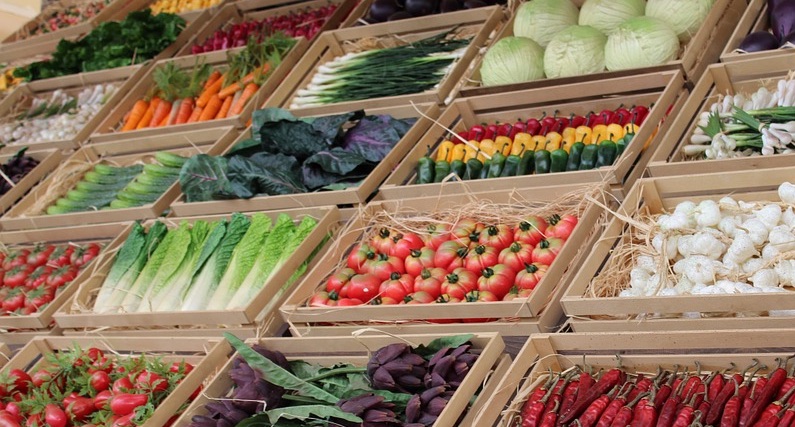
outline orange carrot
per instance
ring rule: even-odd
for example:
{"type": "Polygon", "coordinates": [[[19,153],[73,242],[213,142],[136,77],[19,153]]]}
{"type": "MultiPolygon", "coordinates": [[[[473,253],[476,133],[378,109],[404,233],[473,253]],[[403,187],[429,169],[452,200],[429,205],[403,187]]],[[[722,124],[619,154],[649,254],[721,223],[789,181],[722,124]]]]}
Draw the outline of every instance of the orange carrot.
{"type": "Polygon", "coordinates": [[[252,98],[259,88],[257,84],[252,82],[247,84],[242,94],[230,111],[229,114],[233,116],[241,114],[244,108],[248,101],[252,98]]]}
{"type": "Polygon", "coordinates": [[[219,78],[211,85],[204,90],[196,101],[196,105],[199,107],[205,107],[213,95],[217,95],[220,90],[221,90],[223,82],[223,78],[219,78]]]}
{"type": "Polygon", "coordinates": [[[141,98],[140,100],[136,101],[127,118],[121,131],[128,131],[136,129],[137,126],[146,112],[150,104],[141,98]]]}
{"type": "Polygon", "coordinates": [[[176,120],[176,124],[182,124],[187,122],[190,117],[193,110],[194,105],[194,101],[192,97],[188,97],[183,99],[178,112],[176,120]]]}
{"type": "Polygon", "coordinates": [[[203,86],[204,89],[208,88],[211,85],[217,80],[221,78],[222,75],[220,71],[216,70],[214,70],[208,77],[208,78],[203,86]]]}
{"type": "Polygon", "coordinates": [[[223,88],[219,93],[219,97],[223,100],[227,97],[232,95],[238,91],[243,90],[249,83],[254,82],[258,72],[260,75],[265,74],[270,70],[270,63],[266,63],[259,69],[251,72],[245,76],[238,82],[233,83],[223,88]]]}
{"type": "Polygon", "coordinates": [[[167,116],[164,116],[162,121],[154,127],[160,127],[167,126],[168,124],[169,119],[170,115],[165,115],[167,116]]]}
{"type": "Polygon", "coordinates": [[[198,106],[193,109],[191,115],[186,123],[190,123],[197,122],[202,113],[204,109],[203,107],[198,107],[198,106]]]}
{"type": "Polygon", "coordinates": [[[169,100],[161,99],[157,106],[155,110],[152,118],[149,124],[149,127],[158,127],[165,117],[167,119],[169,114],[171,110],[172,104],[169,100]]]}
{"type": "Polygon", "coordinates": [[[220,99],[216,93],[210,99],[200,116],[198,121],[205,121],[212,120],[218,113],[223,103],[220,99]]]}
{"type": "Polygon", "coordinates": [[[232,105],[232,102],[234,98],[230,96],[223,100],[222,103],[221,107],[218,112],[214,119],[221,119],[226,118],[230,109],[232,105]]]}
{"type": "Polygon", "coordinates": [[[136,129],[143,129],[149,127],[150,123],[155,111],[161,100],[157,97],[153,97],[146,112],[136,127],[136,129]]]}
{"type": "Polygon", "coordinates": [[[230,97],[243,88],[240,82],[235,82],[223,88],[218,94],[220,99],[224,100],[230,97]]]}
{"type": "Polygon", "coordinates": [[[176,121],[177,115],[181,107],[183,100],[181,99],[177,99],[172,103],[172,107],[170,113],[169,113],[166,125],[169,126],[176,124],[176,121]]]}

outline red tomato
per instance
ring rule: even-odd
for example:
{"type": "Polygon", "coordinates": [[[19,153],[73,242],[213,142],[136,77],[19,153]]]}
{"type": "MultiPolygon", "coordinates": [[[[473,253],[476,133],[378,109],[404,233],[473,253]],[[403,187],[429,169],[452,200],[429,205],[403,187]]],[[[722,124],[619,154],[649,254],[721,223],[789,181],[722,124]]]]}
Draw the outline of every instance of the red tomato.
{"type": "Polygon", "coordinates": [[[464,268],[475,273],[480,273],[485,268],[497,264],[499,255],[499,251],[496,247],[482,245],[478,245],[468,253],[464,261],[464,268]]]}
{"type": "Polygon", "coordinates": [[[477,284],[478,274],[464,268],[457,268],[447,275],[445,280],[441,286],[441,290],[442,294],[447,294],[462,301],[467,293],[477,288],[477,284]]]}
{"type": "Polygon", "coordinates": [[[73,421],[82,421],[96,411],[93,399],[81,396],[77,396],[66,406],[65,411],[69,418],[73,421]]]}
{"type": "Polygon", "coordinates": [[[108,401],[112,396],[112,392],[109,390],[103,390],[96,394],[93,399],[93,403],[96,410],[104,410],[108,409],[108,401]]]}
{"type": "Polygon", "coordinates": [[[113,362],[109,360],[106,356],[102,355],[99,359],[92,362],[87,372],[91,374],[98,371],[103,371],[109,374],[113,371],[114,367],[113,362]]]}
{"type": "Polygon", "coordinates": [[[17,417],[5,410],[0,410],[0,427],[20,427],[19,421],[17,417]]]}
{"type": "Polygon", "coordinates": [[[364,244],[354,246],[347,259],[347,266],[358,273],[363,272],[367,264],[378,256],[375,251],[371,246],[364,244]]]}
{"type": "Polygon", "coordinates": [[[517,241],[501,251],[498,257],[498,264],[504,264],[514,271],[518,271],[524,268],[525,264],[528,264],[532,262],[532,255],[533,247],[529,244],[517,241]]]}
{"type": "Polygon", "coordinates": [[[56,269],[52,271],[46,280],[46,285],[51,288],[56,289],[70,282],[76,278],[78,271],[76,267],[67,264],[56,269]]]}
{"type": "Polygon", "coordinates": [[[562,216],[554,215],[548,220],[551,226],[547,228],[546,233],[547,237],[556,237],[565,241],[568,239],[577,224],[578,220],[576,216],[570,214],[566,214],[562,216]]]}
{"type": "Polygon", "coordinates": [[[386,253],[401,259],[405,259],[410,255],[413,250],[417,250],[423,247],[424,243],[418,235],[414,233],[408,233],[404,234],[396,234],[393,238],[393,245],[386,253]]]}
{"type": "Polygon", "coordinates": [[[435,251],[427,247],[424,247],[419,249],[415,249],[411,251],[409,256],[405,258],[404,265],[406,273],[414,277],[420,276],[423,269],[435,267],[434,261],[435,251]]]}
{"type": "Polygon", "coordinates": [[[551,265],[561,248],[564,242],[562,239],[554,237],[549,237],[548,239],[542,240],[532,253],[532,260],[535,262],[547,265],[551,265]]]}
{"type": "Polygon", "coordinates": [[[66,427],[68,421],[67,417],[65,413],[60,407],[55,404],[50,403],[45,406],[44,415],[44,419],[47,426],[54,427],[66,427]]]}
{"type": "Polygon", "coordinates": [[[86,354],[90,360],[95,362],[97,361],[101,361],[104,356],[104,354],[101,349],[94,347],[90,347],[87,351],[86,349],[86,354]]]}
{"type": "Polygon", "coordinates": [[[525,298],[529,297],[532,292],[532,289],[518,289],[515,285],[509,293],[504,296],[502,300],[505,301],[510,301],[516,299],[525,298]]]}
{"type": "Polygon", "coordinates": [[[192,364],[183,361],[181,362],[173,362],[169,369],[169,372],[176,373],[181,373],[185,375],[189,374],[194,368],[192,364]]]}
{"type": "Polygon", "coordinates": [[[452,238],[466,246],[474,242],[478,242],[480,235],[486,227],[483,224],[473,219],[466,218],[459,221],[453,228],[451,232],[452,238]]]}
{"type": "Polygon", "coordinates": [[[494,294],[498,299],[502,299],[510,290],[513,286],[516,273],[514,271],[503,264],[498,264],[494,266],[483,269],[482,275],[478,280],[478,290],[483,291],[488,291],[494,294]]]}
{"type": "Polygon", "coordinates": [[[168,389],[168,381],[160,375],[156,373],[144,370],[136,376],[135,385],[137,389],[149,392],[162,392],[168,389]]]}
{"type": "Polygon", "coordinates": [[[47,264],[57,268],[60,267],[70,265],[70,257],[74,251],[74,247],[70,245],[65,246],[60,246],[55,248],[55,250],[51,253],[47,264]]]}
{"type": "Polygon", "coordinates": [[[53,293],[47,289],[42,287],[31,291],[27,294],[26,299],[25,306],[30,309],[35,313],[41,307],[47,304],[53,300],[53,293]]]}
{"type": "Polygon", "coordinates": [[[41,415],[40,413],[36,413],[34,414],[28,415],[26,421],[26,427],[40,427],[43,425],[41,419],[41,415]]]}
{"type": "Polygon", "coordinates": [[[436,251],[434,258],[434,264],[437,268],[441,268],[450,271],[463,265],[463,261],[468,251],[466,246],[459,241],[449,240],[441,244],[436,251]]]}
{"type": "Polygon", "coordinates": [[[43,284],[44,284],[47,278],[54,268],[44,265],[35,268],[27,277],[24,284],[26,288],[32,290],[38,288],[43,284]]]}
{"type": "Polygon", "coordinates": [[[27,258],[27,263],[35,267],[37,267],[45,265],[49,259],[51,253],[55,250],[55,246],[51,245],[37,245],[30,253],[27,258]]]}
{"type": "Polygon", "coordinates": [[[434,302],[436,300],[431,295],[426,292],[419,291],[421,292],[415,292],[411,294],[406,297],[406,304],[426,304],[434,302]]]}
{"type": "Polygon", "coordinates": [[[394,245],[394,241],[392,238],[392,233],[387,227],[382,227],[375,236],[371,239],[370,244],[374,251],[381,253],[387,254],[391,249],[394,245]]]}
{"type": "Polygon", "coordinates": [[[422,274],[414,279],[413,292],[425,292],[437,299],[441,294],[441,285],[442,281],[432,275],[429,269],[424,269],[422,274]]]}
{"type": "MultiPolygon", "coordinates": [[[[378,294],[379,287],[382,280],[372,274],[364,273],[366,274],[359,274],[351,278],[350,283],[350,288],[348,295],[350,299],[355,299],[361,302],[365,302],[369,301],[378,294]]],[[[338,300],[338,305],[342,305],[342,299],[338,300]]]]}
{"type": "Polygon", "coordinates": [[[25,305],[25,294],[21,292],[13,292],[9,293],[3,301],[2,306],[3,310],[10,312],[20,309],[25,305]]]}
{"type": "Polygon", "coordinates": [[[98,392],[106,390],[110,387],[111,379],[108,373],[101,370],[99,370],[92,373],[90,377],[90,385],[98,392]]]}
{"type": "Polygon", "coordinates": [[[340,298],[336,303],[337,306],[354,306],[363,305],[364,303],[363,301],[355,298],[340,298]]]}
{"type": "Polygon", "coordinates": [[[89,243],[88,245],[76,248],[70,256],[70,264],[80,268],[87,264],[98,255],[101,248],[97,243],[89,243]]]}
{"type": "Polygon", "coordinates": [[[11,369],[8,373],[8,380],[14,384],[14,390],[23,394],[27,393],[31,382],[31,376],[23,370],[17,369],[11,369]]]}
{"type": "Polygon", "coordinates": [[[379,296],[370,301],[370,305],[395,305],[399,304],[404,301],[402,300],[396,300],[390,297],[384,296],[379,296]]]}
{"type": "Polygon", "coordinates": [[[17,266],[13,267],[5,272],[3,280],[3,285],[12,288],[23,286],[25,282],[29,275],[35,267],[27,264],[22,264],[17,266]]]}
{"type": "Polygon", "coordinates": [[[133,423],[134,412],[124,416],[120,416],[114,419],[110,427],[132,427],[136,424],[133,423]]]}
{"type": "Polygon", "coordinates": [[[308,306],[313,307],[320,307],[333,306],[337,305],[337,294],[332,291],[331,293],[322,291],[314,293],[308,302],[308,306]]]}
{"type": "Polygon", "coordinates": [[[544,238],[544,234],[548,225],[545,219],[538,216],[530,216],[517,225],[514,230],[514,241],[519,241],[534,246],[544,238]]]}
{"type": "Polygon", "coordinates": [[[4,410],[10,414],[19,422],[21,418],[21,413],[19,405],[17,402],[10,402],[5,406],[4,410]]]}
{"type": "Polygon", "coordinates": [[[130,379],[126,376],[124,376],[114,381],[112,385],[112,389],[113,393],[121,393],[130,390],[134,388],[134,386],[130,379]]]}
{"type": "Polygon", "coordinates": [[[137,408],[146,404],[149,399],[149,395],[145,394],[117,393],[110,398],[110,408],[113,414],[121,416],[132,414],[135,410],[137,408]]]}
{"type": "Polygon", "coordinates": [[[41,388],[43,384],[49,383],[52,379],[52,374],[48,369],[42,368],[34,373],[31,377],[31,381],[34,386],[38,388],[41,388]]]}
{"type": "MultiPolygon", "coordinates": [[[[405,270],[404,261],[397,257],[384,254],[380,254],[377,259],[370,263],[367,272],[374,276],[381,282],[389,279],[393,273],[405,274],[405,270]]],[[[351,285],[353,288],[353,278],[351,278],[351,285]]],[[[350,295],[354,298],[358,298],[354,295],[350,295]]],[[[352,294],[350,290],[348,294],[352,294]]]]}
{"type": "Polygon", "coordinates": [[[356,274],[356,271],[347,267],[340,270],[329,277],[326,284],[325,292],[336,292],[336,294],[346,298],[347,295],[347,289],[343,292],[344,287],[349,283],[350,278],[356,274]]]}
{"type": "Polygon", "coordinates": [[[3,270],[9,270],[15,267],[26,264],[28,256],[30,253],[30,251],[26,249],[20,249],[6,255],[2,262],[2,266],[3,270]]]}
{"type": "Polygon", "coordinates": [[[495,225],[489,226],[479,235],[478,244],[495,247],[498,252],[507,247],[514,241],[513,236],[513,230],[507,225],[502,224],[500,225],[495,225]]]}
{"type": "Polygon", "coordinates": [[[478,290],[473,290],[466,294],[465,300],[468,302],[495,302],[500,300],[497,295],[489,291],[485,290],[482,291],[478,290]]]}
{"type": "Polygon", "coordinates": [[[521,290],[525,289],[529,290],[533,290],[546,272],[548,267],[546,265],[537,263],[527,264],[524,269],[519,271],[516,276],[515,281],[516,286],[521,290]]]}
{"type": "MultiPolygon", "coordinates": [[[[443,294],[435,300],[438,303],[455,303],[462,302],[462,300],[458,298],[453,297],[448,294],[443,294]]],[[[446,323],[450,323],[452,322],[448,322],[446,323]]]]}
{"type": "Polygon", "coordinates": [[[403,300],[409,293],[413,292],[413,281],[410,275],[405,274],[393,273],[390,279],[382,282],[379,288],[378,294],[382,297],[387,297],[394,300],[399,301],[403,300]]]}
{"type": "Polygon", "coordinates": [[[427,226],[426,233],[422,236],[425,244],[429,249],[435,250],[444,242],[450,239],[451,235],[450,231],[451,227],[447,224],[442,223],[438,224],[431,224],[427,226]]]}

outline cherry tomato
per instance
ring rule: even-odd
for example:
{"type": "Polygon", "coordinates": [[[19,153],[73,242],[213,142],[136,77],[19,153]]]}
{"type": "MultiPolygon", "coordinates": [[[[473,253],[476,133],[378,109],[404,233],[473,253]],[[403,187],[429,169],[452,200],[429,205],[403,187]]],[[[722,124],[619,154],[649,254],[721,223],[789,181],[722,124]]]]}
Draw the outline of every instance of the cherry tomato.
{"type": "Polygon", "coordinates": [[[99,370],[92,373],[90,377],[90,384],[97,392],[106,390],[110,387],[111,379],[108,373],[101,370],[99,370]]]}
{"type": "Polygon", "coordinates": [[[35,268],[27,277],[24,284],[26,288],[32,290],[38,288],[45,283],[47,278],[54,268],[46,265],[42,265],[35,268]]]}
{"type": "Polygon", "coordinates": [[[128,415],[134,412],[136,408],[145,405],[149,399],[149,394],[117,393],[115,393],[110,399],[110,408],[113,414],[121,416],[128,415]]]}
{"type": "Polygon", "coordinates": [[[144,370],[136,378],[135,385],[137,389],[149,392],[161,392],[167,390],[169,385],[167,380],[160,375],[156,373],[144,370]]]}
{"type": "Polygon", "coordinates": [[[512,243],[510,246],[501,251],[498,257],[498,263],[503,264],[515,271],[518,271],[524,268],[524,265],[532,262],[532,255],[533,247],[529,244],[517,241],[512,243]]]}
{"type": "Polygon", "coordinates": [[[532,261],[550,266],[559,252],[564,242],[562,239],[554,237],[549,237],[548,239],[542,240],[532,253],[532,261]]]}
{"type": "Polygon", "coordinates": [[[43,424],[41,419],[41,415],[40,413],[36,413],[34,414],[28,415],[26,421],[26,427],[41,427],[43,424]]]}
{"type": "Polygon", "coordinates": [[[96,410],[104,410],[108,409],[108,401],[112,396],[112,392],[109,390],[103,390],[96,394],[93,399],[93,403],[96,410]]]}
{"type": "Polygon", "coordinates": [[[90,347],[87,351],[86,349],[86,354],[91,361],[100,361],[104,356],[104,354],[102,350],[98,348],[94,347],[90,347]]]}
{"type": "Polygon", "coordinates": [[[485,231],[480,234],[478,240],[479,244],[494,247],[498,252],[507,247],[514,241],[513,234],[513,230],[509,226],[502,224],[498,225],[494,225],[486,227],[485,231]]]}
{"type": "Polygon", "coordinates": [[[74,251],[74,247],[70,245],[62,246],[56,247],[54,251],[51,253],[47,264],[57,268],[60,267],[70,265],[70,256],[74,251]]]}
{"type": "Polygon", "coordinates": [[[466,257],[468,251],[466,245],[458,241],[450,240],[442,243],[436,251],[434,258],[434,265],[447,271],[451,271],[464,265],[464,257],[466,257]]]}
{"type": "Polygon", "coordinates": [[[538,216],[529,216],[515,227],[514,232],[514,241],[525,243],[534,246],[544,238],[546,229],[548,225],[545,219],[538,216]]]}
{"type": "Polygon", "coordinates": [[[400,259],[405,259],[410,255],[413,250],[417,250],[423,247],[424,243],[418,235],[414,233],[410,233],[402,234],[398,233],[393,238],[393,245],[386,253],[392,256],[394,256],[400,259]]]}
{"type": "Polygon", "coordinates": [[[19,422],[21,418],[21,411],[18,403],[16,402],[8,402],[5,407],[4,410],[10,414],[15,418],[17,422],[19,422]]]}
{"type": "Polygon", "coordinates": [[[11,369],[8,373],[8,380],[12,382],[14,386],[14,390],[23,394],[27,393],[31,382],[31,376],[23,370],[17,369],[11,369]]]}
{"type": "Polygon", "coordinates": [[[98,255],[101,248],[97,243],[89,243],[88,245],[76,248],[70,256],[70,264],[80,268],[87,264],[92,260],[98,255]]]}
{"type": "Polygon", "coordinates": [[[134,388],[134,386],[130,379],[126,376],[122,376],[122,377],[114,381],[112,385],[112,389],[113,393],[121,393],[134,388]]]}
{"type": "MultiPolygon", "coordinates": [[[[359,274],[351,278],[350,283],[350,289],[348,292],[348,297],[362,302],[369,301],[378,294],[379,287],[382,280],[372,274],[366,273],[364,274],[359,274]]],[[[338,305],[342,305],[341,300],[338,300],[338,305]]]]}
{"type": "Polygon", "coordinates": [[[427,226],[426,233],[422,236],[425,244],[429,249],[435,250],[444,242],[450,239],[451,235],[450,231],[451,227],[447,224],[442,223],[438,224],[431,224],[427,226]]]}
{"type": "Polygon", "coordinates": [[[132,427],[135,425],[133,422],[134,413],[131,413],[124,416],[120,416],[114,419],[110,427],[132,427]]]}
{"type": "Polygon", "coordinates": [[[404,265],[406,273],[414,277],[420,276],[423,269],[435,267],[434,261],[435,251],[427,247],[421,247],[423,248],[411,250],[410,255],[404,259],[404,265]]]}
{"type": "Polygon", "coordinates": [[[544,275],[549,267],[539,263],[533,263],[531,264],[527,264],[524,269],[519,271],[516,276],[515,281],[516,286],[521,290],[525,289],[529,290],[533,290],[544,275]]]}
{"type": "Polygon", "coordinates": [[[185,375],[189,374],[195,367],[191,364],[183,361],[181,362],[173,362],[169,369],[169,372],[176,373],[181,373],[185,375]]]}
{"type": "Polygon", "coordinates": [[[497,264],[499,255],[499,251],[496,247],[482,245],[478,245],[468,253],[464,261],[464,268],[475,273],[480,273],[483,269],[497,264]]]}
{"type": "Polygon", "coordinates": [[[441,290],[442,294],[447,294],[454,298],[464,300],[467,293],[477,288],[477,284],[478,274],[464,268],[457,268],[447,275],[445,280],[441,286],[441,290]]]}
{"type": "Polygon", "coordinates": [[[55,250],[55,246],[51,245],[37,245],[30,253],[27,258],[27,263],[33,266],[33,267],[37,267],[45,265],[49,259],[51,253],[55,250]]]}
{"type": "Polygon", "coordinates": [[[65,413],[60,407],[55,404],[50,403],[45,406],[44,415],[44,419],[47,426],[54,427],[66,427],[68,421],[67,417],[65,413]]]}
{"type": "Polygon", "coordinates": [[[12,288],[23,286],[25,282],[29,275],[35,267],[27,264],[22,264],[17,266],[13,267],[5,272],[3,280],[3,285],[12,288]]]}
{"type": "Polygon", "coordinates": [[[12,414],[5,410],[0,410],[0,427],[20,427],[19,421],[16,416],[12,414]]]}
{"type": "Polygon", "coordinates": [[[56,289],[70,282],[76,278],[78,271],[76,267],[67,264],[56,269],[52,271],[46,280],[46,285],[51,288],[56,289]]]}
{"type": "Polygon", "coordinates": [[[497,299],[502,299],[510,290],[513,286],[516,273],[505,265],[503,264],[498,264],[492,267],[488,267],[483,270],[482,275],[478,280],[478,290],[483,291],[488,291],[494,294],[497,299]]]}
{"type": "Polygon", "coordinates": [[[53,300],[53,293],[46,288],[38,288],[28,292],[26,296],[25,307],[33,313],[37,312],[39,308],[47,304],[53,300]]]}
{"type": "Polygon", "coordinates": [[[25,295],[22,291],[16,292],[12,292],[8,294],[2,303],[2,309],[8,312],[12,312],[16,310],[21,309],[25,304],[25,295]]]}
{"type": "Polygon", "coordinates": [[[93,399],[81,396],[77,396],[66,406],[65,411],[68,417],[73,421],[82,421],[96,411],[93,399]]]}
{"type": "Polygon", "coordinates": [[[34,373],[31,377],[31,383],[36,387],[41,389],[42,385],[48,383],[52,381],[53,375],[48,369],[42,368],[34,373]]]}
{"type": "Polygon", "coordinates": [[[9,270],[13,268],[27,263],[27,259],[30,251],[26,249],[20,249],[6,255],[2,262],[2,266],[3,270],[9,270]]]}

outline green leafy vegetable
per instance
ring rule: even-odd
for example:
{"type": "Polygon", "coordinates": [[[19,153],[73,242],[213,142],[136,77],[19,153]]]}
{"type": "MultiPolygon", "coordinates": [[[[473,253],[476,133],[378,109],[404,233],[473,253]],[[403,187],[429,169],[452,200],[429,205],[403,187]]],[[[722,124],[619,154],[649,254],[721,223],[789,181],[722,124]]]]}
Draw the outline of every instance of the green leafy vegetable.
{"type": "Polygon", "coordinates": [[[232,193],[231,185],[226,175],[228,160],[224,157],[199,154],[188,159],[181,169],[179,176],[179,181],[187,202],[191,202],[212,200],[213,196],[219,194],[227,194],[232,193]]]}
{"type": "Polygon", "coordinates": [[[132,312],[136,311],[142,299],[145,292],[154,279],[170,250],[176,235],[174,232],[166,232],[162,240],[148,259],[145,265],[129,289],[124,292],[124,296],[121,305],[121,309],[125,312],[132,312]]]}
{"type": "Polygon", "coordinates": [[[345,412],[335,406],[319,405],[300,405],[274,409],[266,411],[265,413],[273,424],[279,422],[282,418],[291,419],[304,420],[311,417],[332,418],[337,418],[356,423],[360,423],[364,421],[355,415],[345,412]]]}
{"type": "Polygon", "coordinates": [[[470,341],[475,336],[472,334],[463,334],[459,335],[447,336],[435,339],[426,345],[420,345],[413,351],[418,354],[428,359],[441,349],[445,347],[456,348],[470,341]]]}
{"type": "Polygon", "coordinates": [[[152,311],[154,302],[158,301],[158,297],[160,293],[169,282],[169,280],[178,270],[185,259],[190,257],[192,236],[190,224],[186,221],[182,221],[177,229],[169,232],[169,235],[173,236],[170,242],[168,251],[165,255],[156,273],[149,282],[145,286],[145,291],[142,296],[139,304],[135,311],[152,311]]]}

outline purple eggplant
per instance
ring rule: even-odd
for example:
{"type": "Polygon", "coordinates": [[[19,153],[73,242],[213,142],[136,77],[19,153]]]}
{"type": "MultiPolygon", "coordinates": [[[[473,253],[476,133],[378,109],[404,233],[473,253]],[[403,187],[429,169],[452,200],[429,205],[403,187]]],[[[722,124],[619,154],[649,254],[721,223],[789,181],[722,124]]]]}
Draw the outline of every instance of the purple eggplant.
{"type": "Polygon", "coordinates": [[[779,45],[778,39],[771,33],[764,31],[759,31],[748,34],[738,48],[746,52],[756,52],[776,49],[779,45]]]}
{"type": "Polygon", "coordinates": [[[786,36],[795,31],[795,1],[791,0],[783,1],[779,0],[773,7],[768,9],[769,13],[770,28],[771,28],[773,34],[779,42],[783,41],[786,36]]]}
{"type": "Polygon", "coordinates": [[[795,31],[793,31],[785,37],[782,41],[781,45],[783,46],[787,43],[795,44],[795,31]]]}
{"type": "Polygon", "coordinates": [[[386,21],[389,17],[399,11],[399,7],[394,0],[375,0],[370,7],[369,16],[378,22],[382,22],[386,21]]]}

